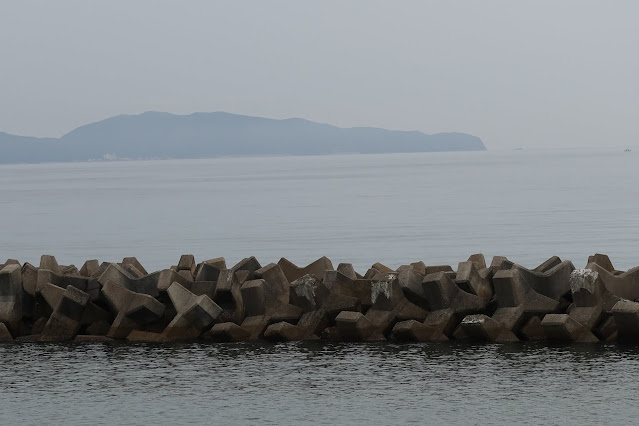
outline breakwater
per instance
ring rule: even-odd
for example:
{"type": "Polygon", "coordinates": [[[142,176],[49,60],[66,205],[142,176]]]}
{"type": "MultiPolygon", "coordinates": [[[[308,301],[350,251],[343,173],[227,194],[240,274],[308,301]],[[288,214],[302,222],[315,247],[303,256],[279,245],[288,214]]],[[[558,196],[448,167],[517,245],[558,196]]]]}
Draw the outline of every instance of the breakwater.
{"type": "Polygon", "coordinates": [[[59,265],[54,256],[42,255],[39,267],[9,259],[0,266],[0,341],[98,341],[165,342],[191,340],[228,341],[256,340],[285,341],[324,339],[339,341],[436,341],[459,340],[494,342],[537,340],[572,342],[639,342],[639,277],[639,267],[624,272],[616,270],[607,255],[599,254],[589,256],[585,269],[576,269],[571,261],[563,261],[555,255],[532,270],[497,255],[488,265],[482,254],[474,254],[454,268],[449,265],[427,265],[422,261],[400,266],[395,270],[377,262],[362,275],[346,262],[335,266],[325,256],[302,268],[285,259],[263,266],[254,257],[246,258],[230,268],[223,257],[197,263],[192,255],[183,255],[172,268],[149,273],[133,256],[116,263],[89,260],[81,267],[59,265]]]}

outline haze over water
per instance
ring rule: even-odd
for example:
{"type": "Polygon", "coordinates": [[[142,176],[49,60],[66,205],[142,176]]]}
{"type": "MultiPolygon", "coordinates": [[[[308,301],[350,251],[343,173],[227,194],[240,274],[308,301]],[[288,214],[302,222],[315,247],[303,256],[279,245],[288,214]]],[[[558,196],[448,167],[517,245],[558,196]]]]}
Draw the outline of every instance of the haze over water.
{"type": "Polygon", "coordinates": [[[0,259],[13,258],[38,264],[41,254],[54,254],[61,263],[81,265],[86,260],[119,261],[126,256],[136,256],[149,271],[175,265],[182,253],[193,253],[198,261],[223,255],[231,265],[245,257],[255,255],[263,265],[285,256],[300,266],[326,255],[336,264],[350,261],[361,274],[377,260],[394,267],[419,260],[429,264],[455,265],[473,253],[508,256],[511,260],[532,267],[555,254],[582,267],[593,252],[608,253],[617,268],[624,269],[639,265],[638,203],[634,197],[639,176],[636,152],[590,150],[569,150],[281,157],[24,165],[0,166],[0,203],[3,225],[0,229],[0,259]]]}

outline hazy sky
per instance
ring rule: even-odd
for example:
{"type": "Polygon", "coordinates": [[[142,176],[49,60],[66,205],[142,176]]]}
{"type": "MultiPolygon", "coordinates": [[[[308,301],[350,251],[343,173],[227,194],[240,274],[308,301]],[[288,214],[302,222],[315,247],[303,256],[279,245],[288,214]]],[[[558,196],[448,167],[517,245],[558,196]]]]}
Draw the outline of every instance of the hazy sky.
{"type": "Polygon", "coordinates": [[[461,131],[480,136],[490,149],[542,146],[621,145],[639,142],[639,57],[637,53],[639,38],[639,2],[567,1],[351,1],[123,1],[3,1],[0,5],[0,131],[33,136],[59,136],[80,125],[122,113],[133,114],[154,110],[184,114],[199,111],[224,111],[277,118],[297,117],[344,126],[371,126],[428,132],[461,131]]]}

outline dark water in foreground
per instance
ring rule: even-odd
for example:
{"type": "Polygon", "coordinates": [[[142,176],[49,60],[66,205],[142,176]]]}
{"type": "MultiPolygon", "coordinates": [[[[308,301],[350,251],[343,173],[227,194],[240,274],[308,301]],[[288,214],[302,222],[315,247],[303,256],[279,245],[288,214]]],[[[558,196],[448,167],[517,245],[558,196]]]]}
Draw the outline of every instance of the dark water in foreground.
{"type": "Polygon", "coordinates": [[[558,424],[633,423],[639,415],[639,348],[614,346],[461,345],[457,344],[404,345],[384,344],[326,344],[319,342],[271,345],[235,344],[195,344],[171,346],[86,344],[80,345],[0,344],[1,371],[0,376],[0,424],[231,424],[488,424],[558,424]]]}

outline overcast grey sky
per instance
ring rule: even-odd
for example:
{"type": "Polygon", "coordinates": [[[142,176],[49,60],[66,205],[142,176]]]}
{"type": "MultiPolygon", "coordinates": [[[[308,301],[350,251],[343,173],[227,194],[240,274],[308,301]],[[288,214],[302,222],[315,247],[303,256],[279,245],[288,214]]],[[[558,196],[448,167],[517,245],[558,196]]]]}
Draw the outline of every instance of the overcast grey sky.
{"type": "Polygon", "coordinates": [[[3,1],[0,5],[0,131],[33,136],[60,136],[77,126],[119,114],[137,114],[151,109],[183,114],[199,111],[223,111],[276,118],[298,117],[344,126],[371,126],[427,132],[460,131],[480,136],[490,149],[542,146],[597,146],[632,144],[639,139],[638,101],[639,89],[639,24],[639,2],[565,1],[350,1],[123,1],[50,0],[44,1],[3,1]]]}

